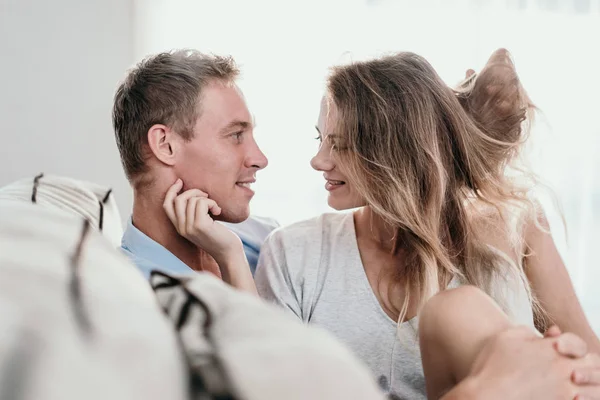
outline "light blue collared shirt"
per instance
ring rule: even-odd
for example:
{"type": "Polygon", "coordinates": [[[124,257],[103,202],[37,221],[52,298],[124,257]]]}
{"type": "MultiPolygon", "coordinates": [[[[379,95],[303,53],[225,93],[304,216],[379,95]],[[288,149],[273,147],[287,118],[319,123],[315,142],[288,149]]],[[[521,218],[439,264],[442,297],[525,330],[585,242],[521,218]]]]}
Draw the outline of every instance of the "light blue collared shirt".
{"type": "MultiPolygon", "coordinates": [[[[194,272],[191,268],[164,247],[146,235],[134,226],[130,217],[122,239],[121,246],[123,251],[148,279],[152,270],[157,270],[162,272],[180,275],[190,274],[194,272]]],[[[239,236],[243,244],[245,252],[252,274],[254,274],[261,246],[270,232],[279,225],[273,220],[266,218],[252,216],[243,222],[238,224],[223,223],[227,227],[239,236]]]]}

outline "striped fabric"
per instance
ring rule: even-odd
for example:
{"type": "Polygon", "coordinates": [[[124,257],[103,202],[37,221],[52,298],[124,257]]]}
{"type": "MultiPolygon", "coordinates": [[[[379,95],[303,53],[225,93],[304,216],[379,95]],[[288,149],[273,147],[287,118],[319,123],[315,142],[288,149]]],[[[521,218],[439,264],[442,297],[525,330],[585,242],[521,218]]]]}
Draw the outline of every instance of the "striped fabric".
{"type": "Polygon", "coordinates": [[[151,274],[150,282],[164,311],[170,319],[179,335],[184,352],[190,369],[192,386],[192,392],[197,399],[209,399],[232,400],[243,398],[233,395],[233,387],[217,352],[217,347],[210,333],[215,318],[208,305],[188,291],[183,283],[187,278],[176,279],[161,272],[156,271],[151,274]]]}
{"type": "Polygon", "coordinates": [[[89,221],[92,228],[101,231],[108,241],[116,247],[120,246],[121,238],[123,234],[122,221],[111,189],[97,184],[61,176],[40,174],[35,177],[23,179],[0,188],[0,202],[13,200],[22,202],[38,204],[45,207],[77,215],[89,221]]]}
{"type": "Polygon", "coordinates": [[[181,355],[177,336],[169,320],[162,315],[153,292],[144,278],[133,265],[84,219],[26,202],[0,201],[0,400],[129,400],[133,399],[156,400],[182,400],[189,399],[187,366],[181,355]]]}
{"type": "Polygon", "coordinates": [[[153,272],[149,280],[157,295],[159,303],[177,331],[196,387],[204,390],[214,399],[280,400],[331,399],[349,399],[364,400],[384,398],[368,370],[343,346],[327,332],[314,327],[308,327],[279,308],[269,304],[256,297],[233,289],[209,273],[201,273],[177,278],[160,272],[153,272]]]}

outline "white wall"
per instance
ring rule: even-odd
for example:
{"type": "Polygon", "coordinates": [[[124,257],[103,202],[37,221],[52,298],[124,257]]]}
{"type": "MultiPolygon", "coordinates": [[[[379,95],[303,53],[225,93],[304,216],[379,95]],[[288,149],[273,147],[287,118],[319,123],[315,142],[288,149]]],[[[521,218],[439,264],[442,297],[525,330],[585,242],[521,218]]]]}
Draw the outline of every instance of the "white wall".
{"type": "Polygon", "coordinates": [[[128,0],[83,1],[79,0],[0,0],[0,124],[2,132],[0,147],[0,185],[41,172],[66,175],[96,182],[112,187],[124,218],[129,213],[131,200],[130,189],[122,171],[114,138],[110,117],[113,94],[126,69],[133,63],[132,3],[128,0]]]}

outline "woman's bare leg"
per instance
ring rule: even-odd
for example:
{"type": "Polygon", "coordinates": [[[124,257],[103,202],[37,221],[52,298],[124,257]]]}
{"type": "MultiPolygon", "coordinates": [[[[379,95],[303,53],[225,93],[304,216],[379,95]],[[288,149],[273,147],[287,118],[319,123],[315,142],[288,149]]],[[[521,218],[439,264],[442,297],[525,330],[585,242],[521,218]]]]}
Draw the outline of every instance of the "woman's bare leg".
{"type": "Polygon", "coordinates": [[[428,396],[429,399],[438,399],[468,375],[474,361],[488,339],[513,325],[504,313],[489,296],[477,288],[470,286],[464,286],[459,288],[443,291],[428,301],[421,313],[419,331],[421,352],[428,396]]]}

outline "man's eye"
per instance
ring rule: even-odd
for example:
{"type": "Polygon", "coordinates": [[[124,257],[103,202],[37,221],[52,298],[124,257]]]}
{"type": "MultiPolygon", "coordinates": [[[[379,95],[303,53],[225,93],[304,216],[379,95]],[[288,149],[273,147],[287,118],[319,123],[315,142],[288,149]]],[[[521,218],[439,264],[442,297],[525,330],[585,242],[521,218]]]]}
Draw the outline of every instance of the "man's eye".
{"type": "Polygon", "coordinates": [[[241,141],[243,136],[243,132],[241,131],[239,132],[233,133],[231,136],[237,140],[239,142],[241,141]]]}
{"type": "Polygon", "coordinates": [[[318,142],[322,142],[322,138],[320,135],[316,137],[313,139],[320,141],[318,142]]]}

